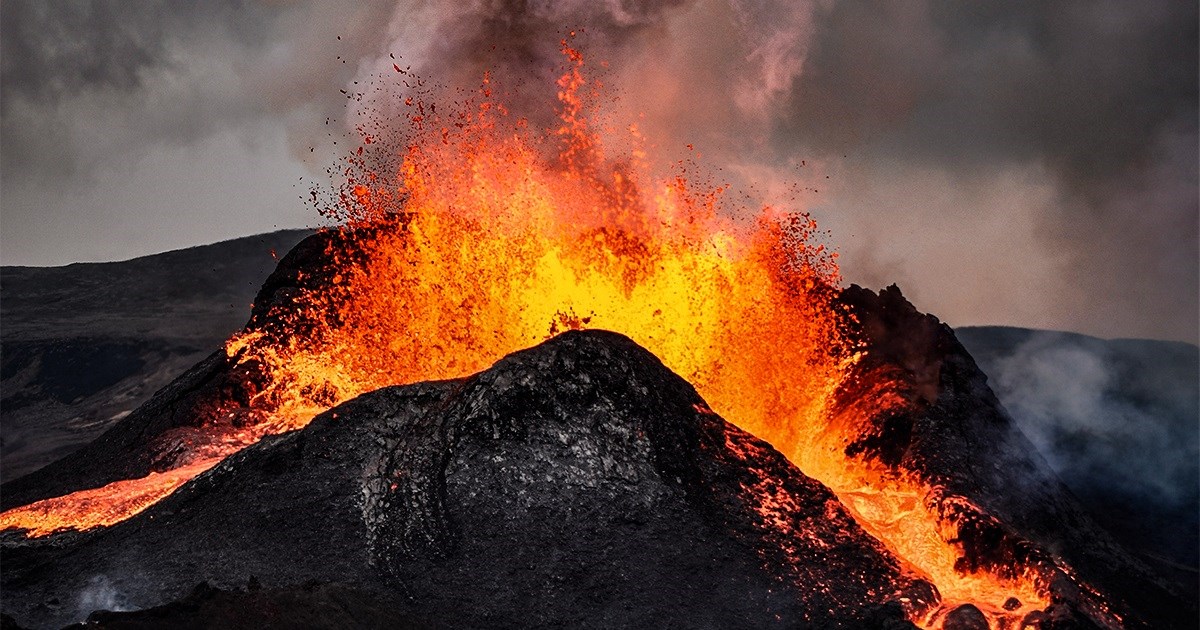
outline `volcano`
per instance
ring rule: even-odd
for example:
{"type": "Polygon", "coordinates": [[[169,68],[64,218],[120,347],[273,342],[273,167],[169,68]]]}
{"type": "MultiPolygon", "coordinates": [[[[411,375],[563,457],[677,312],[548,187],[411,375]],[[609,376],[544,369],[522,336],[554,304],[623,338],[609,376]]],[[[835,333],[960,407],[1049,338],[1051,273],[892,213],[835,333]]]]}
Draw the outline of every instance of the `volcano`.
{"type": "MultiPolygon", "coordinates": [[[[313,580],[395,588],[411,600],[410,613],[448,627],[507,626],[754,625],[853,622],[875,615],[903,620],[901,604],[930,605],[931,586],[905,573],[881,545],[861,530],[829,490],[798,472],[780,453],[717,417],[689,385],[631,341],[614,333],[570,332],[507,358],[470,379],[389,388],[372,392],[323,414],[303,430],[267,439],[235,455],[143,513],[94,536],[55,550],[22,549],[18,562],[30,569],[6,570],[6,601],[67,601],[98,575],[107,577],[129,606],[146,606],[180,596],[200,580],[230,589],[255,576],[269,589],[313,580]]],[[[21,621],[60,623],[70,618],[19,609],[21,621]]]]}
{"type": "Polygon", "coordinates": [[[1197,605],[1127,552],[1088,515],[1009,417],[951,328],[913,307],[895,286],[877,292],[842,284],[836,259],[810,215],[773,208],[730,206],[727,190],[683,172],[662,180],[648,167],[635,125],[627,129],[635,145],[624,157],[611,155],[591,122],[583,56],[562,40],[568,67],[558,82],[559,128],[541,129],[498,103],[487,75],[477,95],[437,107],[416,95],[402,100],[408,133],[366,124],[322,210],[340,224],[298,242],[262,285],[245,328],[85,447],[0,487],[4,610],[16,623],[51,628],[107,607],[91,620],[114,627],[222,623],[247,626],[625,627],[1172,628],[1194,621],[1197,605]]]}
{"type": "MultiPolygon", "coordinates": [[[[902,627],[925,618],[948,628],[1008,619],[1002,610],[1028,608],[1025,602],[947,602],[931,579],[856,519],[875,498],[867,490],[839,495],[800,471],[779,451],[719,417],[690,385],[627,336],[598,331],[567,331],[468,378],[381,388],[330,409],[301,429],[265,437],[208,469],[139,513],[110,525],[28,539],[12,531],[4,537],[4,612],[21,624],[50,628],[82,618],[81,602],[145,612],[99,614],[96,621],[114,625],[185,619],[202,609],[215,618],[344,624],[370,618],[383,625],[430,622],[440,627],[632,627],[902,627]],[[316,615],[331,598],[341,606],[333,617],[316,615]],[[107,592],[103,605],[80,594],[107,592]],[[241,592],[251,577],[258,590],[241,592]]],[[[862,418],[845,454],[930,483],[925,501],[943,518],[962,571],[1035,576],[1043,603],[1014,621],[1033,627],[1184,627],[1194,614],[1187,601],[1128,554],[1085,514],[1012,424],[950,329],[912,307],[894,287],[878,293],[851,286],[839,295],[868,335],[867,357],[838,394],[834,415],[862,418]],[[903,389],[908,405],[876,416],[849,413],[880,392],[869,383],[903,389]]],[[[184,469],[252,414],[253,370],[221,350],[203,361],[92,443],[63,460],[2,486],[7,516],[84,490],[184,469]]],[[[279,325],[277,306],[333,272],[325,252],[345,236],[333,230],[312,236],[294,249],[265,283],[248,330],[279,325]]]]}

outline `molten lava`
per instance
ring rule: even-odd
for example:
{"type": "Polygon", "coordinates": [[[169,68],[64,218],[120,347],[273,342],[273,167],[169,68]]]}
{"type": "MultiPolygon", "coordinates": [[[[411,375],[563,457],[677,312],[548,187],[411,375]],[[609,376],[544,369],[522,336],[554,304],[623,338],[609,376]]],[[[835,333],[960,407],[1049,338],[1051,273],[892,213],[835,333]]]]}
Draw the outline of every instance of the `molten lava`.
{"type": "Polygon", "coordinates": [[[38,537],[69,529],[82,530],[115,524],[139,513],[173,492],[180,486],[220,462],[220,459],[210,459],[186,465],[161,473],[152,473],[144,478],[114,482],[99,488],[80,491],[61,497],[47,499],[9,510],[0,515],[0,530],[14,528],[26,530],[28,536],[38,537]]]}
{"type": "MultiPolygon", "coordinates": [[[[356,251],[327,251],[337,271],[271,315],[277,325],[238,334],[226,344],[229,358],[265,375],[253,401],[265,419],[254,435],[302,428],[316,413],[368,391],[393,384],[460,377],[482,370],[503,356],[570,328],[595,327],[622,332],[657,355],[667,366],[691,382],[716,412],[774,445],[806,473],[829,486],[865,528],[916,573],[936,585],[945,605],[972,602],[996,620],[1015,619],[1048,603],[1033,577],[962,571],[955,565],[962,555],[952,530],[929,504],[932,488],[845,454],[863,418],[833,412],[832,402],[862,354],[849,331],[853,319],[835,302],[839,280],[835,255],[816,242],[818,232],[812,219],[767,207],[741,217],[725,186],[704,186],[681,176],[656,180],[639,158],[641,148],[636,129],[630,128],[631,151],[622,160],[608,154],[589,122],[582,55],[563,44],[571,65],[559,83],[560,126],[543,134],[493,101],[487,81],[476,99],[447,112],[408,99],[412,128],[406,148],[394,154],[369,131],[345,169],[346,181],[328,214],[341,221],[356,251]]],[[[0,515],[0,527],[26,527],[31,535],[110,524],[133,515],[212,463],[207,462],[33,504],[0,515]]],[[[880,384],[877,397],[854,408],[861,414],[881,413],[907,402],[880,384]]],[[[916,621],[936,626],[940,612],[931,611],[916,621]]]]}

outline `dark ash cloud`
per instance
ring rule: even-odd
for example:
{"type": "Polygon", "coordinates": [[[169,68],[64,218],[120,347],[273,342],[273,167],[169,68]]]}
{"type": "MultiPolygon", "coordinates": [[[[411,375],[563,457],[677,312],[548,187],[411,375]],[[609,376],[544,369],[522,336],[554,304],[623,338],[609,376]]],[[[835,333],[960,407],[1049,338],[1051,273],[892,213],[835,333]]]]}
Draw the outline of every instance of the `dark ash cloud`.
{"type": "Polygon", "coordinates": [[[869,144],[892,157],[988,168],[1000,161],[1043,160],[1080,191],[1150,159],[1154,143],[1171,124],[1195,120],[1197,93],[1197,5],[1184,2],[1146,2],[1134,10],[1121,2],[936,2],[924,3],[838,2],[815,14],[817,26],[803,76],[793,86],[779,140],[831,152],[869,144]]]}
{"type": "Polygon", "coordinates": [[[75,177],[87,177],[98,162],[110,162],[116,154],[143,152],[158,144],[188,145],[220,129],[240,125],[257,115],[258,100],[241,91],[232,55],[249,56],[256,54],[260,45],[254,34],[270,33],[270,14],[256,3],[233,1],[202,3],[160,1],[132,3],[101,0],[92,2],[52,3],[16,0],[0,4],[0,23],[5,31],[0,39],[0,130],[5,138],[0,151],[4,172],[10,182],[33,178],[68,186],[75,177]],[[226,51],[222,57],[205,52],[213,48],[226,51]]]}
{"type": "MultiPolygon", "coordinates": [[[[1008,170],[1023,170],[1052,189],[1035,214],[1012,210],[1007,230],[1024,231],[1042,252],[1027,263],[1039,269],[1011,269],[1042,286],[1003,300],[1032,300],[1042,312],[1063,311],[1033,325],[1059,328],[1066,311],[1085,312],[1075,326],[1103,336],[1134,335],[1197,340],[1198,231],[1197,132],[1198,68],[1197,3],[1164,1],[1139,3],[1136,8],[1121,2],[930,2],[834,2],[814,12],[814,35],[803,70],[784,101],[773,137],[777,151],[846,156],[846,166],[881,178],[880,171],[939,172],[966,186],[1008,170]]],[[[920,222],[941,230],[939,213],[920,207],[919,191],[902,191],[893,208],[862,208],[845,212],[881,214],[869,229],[886,234],[885,222],[920,222]]],[[[1008,243],[976,235],[975,255],[1002,261],[1017,254],[1008,243]]],[[[955,282],[952,275],[928,268],[916,288],[924,297],[937,293],[937,283],[955,282]]],[[[930,308],[962,323],[954,306],[932,300],[930,308]]],[[[981,197],[980,211],[997,211],[981,197]]]]}
{"type": "Polygon", "coordinates": [[[2,249],[5,264],[62,264],[73,261],[123,258],[274,229],[314,224],[318,218],[301,202],[297,182],[333,158],[328,149],[334,139],[325,118],[343,116],[345,100],[338,90],[358,69],[344,60],[357,60],[363,53],[348,42],[377,51],[394,6],[391,2],[260,2],[252,0],[123,2],[103,0],[49,3],[14,0],[0,4],[0,176],[3,186],[2,249]]]}
{"type": "Polygon", "coordinates": [[[0,82],[4,89],[0,97],[5,102],[18,97],[47,103],[93,89],[128,91],[142,86],[144,74],[175,62],[170,55],[173,44],[179,40],[215,32],[247,46],[259,41],[269,24],[269,13],[260,3],[235,0],[212,2],[176,2],[161,0],[132,3],[115,0],[98,0],[91,2],[39,2],[35,0],[7,0],[0,8],[0,20],[4,25],[5,36],[0,42],[0,82]]]}
{"type": "Polygon", "coordinates": [[[688,156],[686,145],[757,199],[812,210],[841,250],[845,274],[852,281],[898,280],[919,306],[955,324],[998,323],[1076,330],[1104,336],[1148,336],[1196,341],[1198,304],[1197,5],[1194,1],[1100,2],[870,1],[669,0],[657,1],[444,0],[148,2],[93,1],[69,4],[8,0],[0,8],[0,172],[4,176],[5,261],[42,262],[143,253],[166,242],[137,233],[146,222],[169,226],[176,246],[268,227],[310,223],[290,186],[305,172],[319,177],[358,118],[360,104],[339,93],[374,92],[377,120],[396,109],[393,61],[450,90],[475,88],[488,69],[513,110],[534,122],[553,123],[554,78],[563,66],[558,40],[578,28],[590,72],[611,87],[600,107],[615,123],[637,121],[663,166],[688,156]],[[196,194],[190,178],[217,175],[230,154],[240,160],[235,172],[260,171],[232,185],[256,188],[252,207],[211,211],[237,202],[230,194],[196,194]],[[121,188],[121,181],[147,182],[166,188],[188,188],[189,198],[166,209],[121,188]]]}

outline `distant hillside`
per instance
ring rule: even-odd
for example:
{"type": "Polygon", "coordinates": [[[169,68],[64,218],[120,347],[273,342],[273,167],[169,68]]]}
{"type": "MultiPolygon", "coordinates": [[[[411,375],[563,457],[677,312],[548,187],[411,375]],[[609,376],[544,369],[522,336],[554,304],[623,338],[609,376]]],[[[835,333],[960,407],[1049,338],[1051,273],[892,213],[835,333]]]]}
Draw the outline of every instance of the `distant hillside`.
{"type": "Polygon", "coordinates": [[[1186,343],[1128,339],[1105,340],[1076,334],[1005,327],[964,327],[955,332],[989,378],[990,385],[1022,430],[1035,444],[1063,480],[1111,532],[1166,571],[1175,571],[1195,585],[1200,539],[1200,348],[1186,343]]]}
{"type": "Polygon", "coordinates": [[[233,332],[244,326],[256,291],[275,266],[274,252],[281,256],[310,232],[291,229],[117,262],[75,264],[58,267],[0,267],[0,476],[9,480],[55,460],[97,435],[103,428],[144,401],[174,377],[217,348],[233,332]]]}

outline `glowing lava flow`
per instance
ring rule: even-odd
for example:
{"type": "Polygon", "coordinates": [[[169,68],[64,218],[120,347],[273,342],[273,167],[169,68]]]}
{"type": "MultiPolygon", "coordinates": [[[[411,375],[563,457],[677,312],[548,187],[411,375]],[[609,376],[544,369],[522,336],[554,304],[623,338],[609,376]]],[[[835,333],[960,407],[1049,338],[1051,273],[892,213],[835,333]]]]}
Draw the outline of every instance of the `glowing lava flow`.
{"type": "Polygon", "coordinates": [[[112,525],[139,513],[173,492],[180,486],[220,462],[220,459],[209,459],[160,473],[152,473],[145,478],[117,481],[98,488],[80,491],[66,496],[47,499],[0,513],[0,530],[15,528],[27,530],[27,535],[35,537],[71,529],[80,530],[112,525]]]}
{"type": "MultiPolygon", "coordinates": [[[[670,368],[691,382],[719,414],[776,446],[807,474],[831,487],[865,527],[917,573],[931,579],[947,603],[972,602],[999,619],[1046,605],[1031,579],[960,573],[954,566],[961,553],[937,516],[925,504],[930,488],[885,474],[844,453],[855,426],[833,420],[830,404],[859,356],[843,331],[850,319],[835,303],[839,279],[834,255],[815,242],[816,226],[808,217],[764,208],[749,221],[734,221],[724,187],[700,187],[682,177],[653,180],[635,158],[621,162],[608,156],[589,126],[581,97],[583,57],[563,43],[572,66],[560,82],[561,127],[543,135],[508,117],[484,88],[477,103],[441,115],[410,99],[412,140],[387,172],[370,167],[362,149],[350,160],[340,200],[329,212],[356,232],[354,246],[367,254],[341,266],[328,284],[308,291],[272,314],[280,329],[247,331],[228,342],[230,359],[257,366],[268,376],[254,403],[272,418],[263,433],[303,427],[315,413],[363,393],[394,384],[464,376],[483,369],[501,357],[569,328],[594,327],[622,332],[657,355],[670,368]],[[1019,611],[1001,610],[1011,596],[1020,600],[1019,611]]],[[[118,510],[121,487],[140,497],[122,517],[132,515],[203,468],[190,468],[50,500],[65,502],[72,511],[47,517],[49,525],[19,514],[38,514],[36,504],[0,515],[0,527],[28,527],[35,536],[65,526],[85,528],[121,519],[84,517],[91,504],[71,504],[87,498],[105,501],[108,513],[118,510]]],[[[872,404],[878,413],[894,402],[884,397],[872,404]]],[[[364,132],[364,144],[379,148],[377,136],[364,132]]],[[[350,252],[330,251],[335,262],[350,252]]]]}

